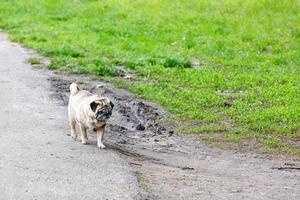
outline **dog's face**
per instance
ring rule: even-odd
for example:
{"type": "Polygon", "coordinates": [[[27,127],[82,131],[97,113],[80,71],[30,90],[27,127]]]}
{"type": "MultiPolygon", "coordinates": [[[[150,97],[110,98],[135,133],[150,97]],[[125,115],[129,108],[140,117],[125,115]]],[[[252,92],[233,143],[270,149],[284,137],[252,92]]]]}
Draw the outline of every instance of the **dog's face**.
{"type": "Polygon", "coordinates": [[[109,99],[105,98],[101,99],[97,99],[94,101],[90,103],[91,110],[94,112],[96,120],[100,122],[105,122],[111,117],[112,113],[112,112],[114,105],[109,99]]]}

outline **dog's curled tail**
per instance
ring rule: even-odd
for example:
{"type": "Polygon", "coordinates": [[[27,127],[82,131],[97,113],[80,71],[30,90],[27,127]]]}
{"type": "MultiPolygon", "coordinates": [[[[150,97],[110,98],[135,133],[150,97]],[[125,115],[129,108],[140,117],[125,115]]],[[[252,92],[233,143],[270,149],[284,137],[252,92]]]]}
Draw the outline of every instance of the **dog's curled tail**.
{"type": "Polygon", "coordinates": [[[79,88],[77,84],[76,83],[72,83],[70,86],[70,92],[71,96],[75,95],[79,92],[79,88]]]}

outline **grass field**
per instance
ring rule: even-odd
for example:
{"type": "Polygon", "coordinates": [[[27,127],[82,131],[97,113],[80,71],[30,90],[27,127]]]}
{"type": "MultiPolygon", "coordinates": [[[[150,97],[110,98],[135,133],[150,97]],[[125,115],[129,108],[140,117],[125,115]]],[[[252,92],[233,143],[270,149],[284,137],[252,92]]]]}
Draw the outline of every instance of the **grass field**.
{"type": "Polygon", "coordinates": [[[271,0],[174,0],[155,0],[149,1],[135,0],[112,0],[108,1],[84,0],[43,0],[39,1],[29,0],[0,0],[0,27],[10,35],[12,39],[36,50],[51,59],[50,68],[66,70],[76,73],[90,73],[102,75],[120,85],[125,85],[122,81],[117,79],[118,72],[114,66],[121,65],[133,70],[138,74],[138,78],[131,82],[126,82],[127,87],[144,98],[157,102],[172,113],[171,120],[177,121],[177,131],[185,133],[197,133],[211,140],[223,140],[237,142],[244,138],[255,137],[258,145],[300,155],[300,6],[300,0],[275,1],[271,0]]]}

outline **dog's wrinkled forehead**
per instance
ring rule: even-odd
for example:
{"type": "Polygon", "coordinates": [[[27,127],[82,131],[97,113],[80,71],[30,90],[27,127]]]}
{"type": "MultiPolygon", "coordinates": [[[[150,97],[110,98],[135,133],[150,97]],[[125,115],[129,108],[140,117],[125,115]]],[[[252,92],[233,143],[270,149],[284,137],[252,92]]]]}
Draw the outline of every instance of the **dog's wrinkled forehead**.
{"type": "Polygon", "coordinates": [[[100,98],[98,99],[97,99],[90,103],[90,106],[93,112],[96,112],[101,109],[105,107],[110,107],[111,109],[115,106],[114,105],[108,98],[100,98]]]}

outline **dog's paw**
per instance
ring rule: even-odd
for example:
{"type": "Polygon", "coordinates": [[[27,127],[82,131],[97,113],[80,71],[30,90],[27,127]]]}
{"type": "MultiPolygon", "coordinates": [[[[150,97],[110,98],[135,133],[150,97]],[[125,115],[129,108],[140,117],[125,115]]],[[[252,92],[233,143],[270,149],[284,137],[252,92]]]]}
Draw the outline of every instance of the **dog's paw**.
{"type": "Polygon", "coordinates": [[[89,144],[88,140],[82,140],[82,144],[85,145],[89,144]]]}
{"type": "Polygon", "coordinates": [[[106,148],[104,144],[97,144],[98,148],[103,149],[105,149],[106,148]]]}

